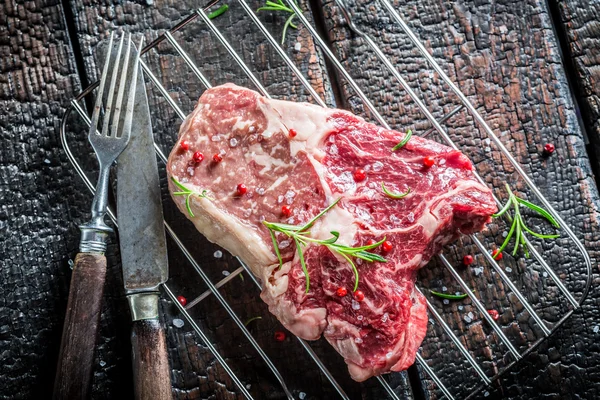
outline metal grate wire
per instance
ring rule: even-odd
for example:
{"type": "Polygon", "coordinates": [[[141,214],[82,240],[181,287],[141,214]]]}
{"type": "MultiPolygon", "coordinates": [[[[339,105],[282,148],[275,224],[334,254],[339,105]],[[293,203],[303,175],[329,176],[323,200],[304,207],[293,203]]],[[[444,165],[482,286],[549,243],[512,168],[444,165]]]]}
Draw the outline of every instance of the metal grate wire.
{"type": "MultiPolygon", "coordinates": [[[[350,29],[366,43],[387,70],[400,84],[432,126],[423,136],[427,136],[434,131],[451,147],[459,149],[442,125],[455,115],[466,109],[485,133],[495,144],[536,197],[560,224],[564,231],[579,251],[586,268],[586,280],[579,299],[575,298],[556,273],[528,241],[529,249],[534,257],[572,307],[550,328],[489,253],[486,247],[476,235],[470,235],[472,241],[485,257],[486,261],[500,277],[534,321],[544,335],[532,344],[521,354],[506,335],[501,327],[489,314],[484,306],[444,255],[440,254],[439,259],[470,299],[472,303],[506,348],[513,361],[493,376],[488,375],[429,300],[427,304],[430,313],[479,378],[481,383],[468,395],[473,396],[508,371],[519,360],[532,351],[561,325],[580,305],[587,295],[591,284],[591,261],[584,247],[561,217],[546,199],[471,103],[449,78],[408,26],[397,11],[388,0],[377,0],[387,11],[392,20],[400,27],[430,66],[458,98],[461,104],[443,117],[436,119],[394,65],[385,55],[372,38],[355,25],[344,0],[335,0],[350,29]]],[[[211,295],[215,297],[268,367],[289,399],[294,399],[291,392],[277,367],[259,345],[219,290],[241,272],[246,271],[259,290],[261,285],[246,265],[239,259],[241,266],[224,279],[214,283],[184,245],[170,225],[165,220],[165,229],[209,289],[182,307],[168,284],[164,285],[165,292],[219,363],[230,376],[241,393],[248,399],[253,398],[244,385],[192,317],[189,310],[211,295]]],[[[213,0],[206,8],[197,10],[173,28],[160,36],[141,51],[143,55],[166,40],[184,61],[204,87],[208,89],[212,86],[210,82],[190,57],[178,43],[173,34],[197,20],[201,20],[228,52],[231,57],[262,95],[271,97],[264,86],[222,33],[207,16],[205,11],[219,1],[213,0]]],[[[358,96],[374,118],[384,127],[389,128],[387,122],[317,32],[294,1],[286,0],[325,56],[358,96]]],[[[285,51],[260,20],[245,0],[236,0],[315,102],[324,108],[327,104],[317,93],[285,51]]],[[[74,110],[88,126],[90,122],[88,114],[80,105],[81,101],[98,86],[94,83],[73,100],[61,123],[61,141],[69,159],[92,194],[95,187],[71,150],[66,136],[68,115],[74,110]]],[[[307,342],[297,337],[300,344],[334,388],[342,399],[350,398],[307,342]]],[[[141,60],[142,70],[180,119],[184,119],[186,115],[146,64],[141,60]]],[[[417,363],[446,398],[455,399],[453,392],[421,355],[417,353],[417,363]]],[[[389,398],[400,399],[385,378],[380,375],[377,380],[389,398]]],[[[161,162],[166,163],[167,157],[155,142],[155,150],[161,162]]],[[[116,227],[118,221],[110,209],[108,213],[116,227]]],[[[484,180],[478,175],[479,182],[485,184],[484,180]]]]}

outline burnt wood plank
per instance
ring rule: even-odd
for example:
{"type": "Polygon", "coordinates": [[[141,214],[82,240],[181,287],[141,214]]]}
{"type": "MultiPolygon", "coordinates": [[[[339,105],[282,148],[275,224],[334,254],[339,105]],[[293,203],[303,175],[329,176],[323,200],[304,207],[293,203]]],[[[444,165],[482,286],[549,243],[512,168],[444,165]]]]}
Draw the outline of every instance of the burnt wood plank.
{"type": "MultiPolygon", "coordinates": [[[[81,89],[61,3],[53,0],[35,1],[4,1],[0,6],[0,244],[0,398],[50,398],[53,384],[67,302],[70,275],[69,260],[75,257],[78,246],[78,228],[69,221],[84,218],[89,212],[91,202],[79,178],[74,175],[60,145],[58,130],[60,119],[71,97],[81,89]]],[[[98,365],[98,359],[90,361],[94,367],[98,365]]],[[[98,379],[96,384],[103,386],[103,379],[98,379]]]]}
{"type": "MultiPolygon", "coordinates": [[[[152,3],[130,2],[87,2],[74,0],[70,3],[73,10],[79,46],[83,49],[86,79],[92,83],[98,76],[95,48],[99,41],[107,37],[112,29],[122,30],[144,35],[147,43],[191,13],[198,2],[157,1],[152,3]]],[[[252,334],[280,370],[293,395],[298,398],[303,392],[307,399],[336,398],[337,393],[293,337],[289,337],[282,343],[273,340],[274,333],[282,328],[259,298],[257,290],[247,276],[244,280],[237,278],[220,290],[243,321],[261,315],[249,327],[252,334]]],[[[232,399],[243,398],[232,381],[193,332],[188,323],[179,328],[181,317],[171,303],[163,299],[163,320],[167,325],[167,343],[171,361],[173,392],[176,398],[187,399],[206,398],[232,399]]],[[[236,1],[229,1],[230,10],[214,21],[273,97],[295,100],[309,100],[307,93],[236,1]]],[[[255,398],[285,398],[278,382],[218,302],[211,296],[193,309],[192,314],[255,398]]],[[[255,88],[203,22],[194,22],[173,36],[196,63],[213,85],[229,82],[255,88]]],[[[169,43],[165,42],[144,57],[145,61],[184,113],[190,112],[204,88],[169,43]]],[[[203,239],[173,205],[165,189],[164,194],[165,216],[214,283],[239,267],[238,262],[227,253],[215,257],[215,252],[222,250],[203,239]]],[[[298,31],[290,29],[284,48],[318,93],[330,104],[334,104],[333,96],[321,57],[306,30],[301,27],[298,31]]],[[[350,380],[343,361],[324,341],[314,343],[314,349],[352,398],[383,398],[384,392],[375,380],[360,385],[350,380]]],[[[164,152],[168,154],[177,134],[181,121],[154,87],[148,83],[149,102],[153,118],[154,134],[164,152]]],[[[184,295],[189,301],[207,289],[181,252],[169,240],[170,287],[178,295],[184,295]]],[[[285,16],[264,12],[259,17],[279,41],[285,16]]],[[[412,398],[406,375],[401,375],[391,383],[402,398],[412,398]]],[[[120,284],[110,288],[113,308],[121,310],[123,301],[120,284]]],[[[127,361],[106,356],[107,368],[127,369],[127,361]]],[[[89,150],[81,147],[80,153],[89,171],[96,167],[85,160],[89,150]]],[[[115,317],[114,323],[127,324],[124,316],[115,317]]],[[[249,2],[254,11],[260,6],[261,1],[249,2]]],[[[122,342],[128,339],[120,332],[115,341],[122,342]]],[[[117,253],[112,261],[118,263],[117,253]]],[[[95,396],[103,397],[99,390],[95,396]]]]}
{"type": "MultiPolygon", "coordinates": [[[[395,7],[454,81],[470,99],[505,144],[587,247],[595,267],[599,256],[598,215],[599,197],[585,150],[584,138],[577,120],[546,3],[542,1],[517,2],[509,1],[487,2],[428,0],[395,2],[395,7]],[[555,143],[557,150],[553,157],[543,158],[541,150],[546,142],[555,143]]],[[[599,294],[593,290],[582,310],[501,382],[495,390],[487,393],[499,398],[594,398],[598,394],[597,375],[598,361],[594,329],[598,322],[596,305],[599,294]]],[[[392,126],[400,130],[413,129],[418,135],[430,126],[399,85],[362,40],[351,33],[333,1],[324,1],[323,8],[329,40],[336,54],[392,126]]],[[[452,110],[458,102],[430,69],[379,2],[366,0],[350,3],[354,21],[376,41],[437,118],[452,110]]],[[[464,238],[445,252],[464,280],[473,287],[486,306],[500,311],[503,330],[520,352],[543,334],[491,268],[470,240],[464,238]],[[462,255],[475,253],[476,263],[468,268],[460,268],[462,255]]],[[[439,299],[429,296],[453,331],[470,351],[488,376],[492,376],[512,360],[469,300],[445,304],[439,299]]],[[[452,118],[447,126],[448,133],[475,163],[478,171],[503,200],[503,181],[527,193],[523,185],[515,179],[514,171],[464,114],[452,118]]],[[[514,258],[505,254],[501,266],[545,321],[552,326],[569,308],[540,267],[522,257],[514,258]]],[[[422,351],[424,358],[436,360],[431,364],[458,399],[468,395],[480,381],[437,324],[431,323],[422,351]]],[[[575,295],[582,292],[585,270],[571,244],[562,239],[536,244],[575,295]]],[[[434,261],[419,274],[421,288],[449,292],[462,291],[447,271],[434,261]]],[[[346,106],[358,113],[364,113],[364,106],[346,82],[341,78],[341,96],[346,106]]],[[[494,221],[483,236],[489,249],[503,241],[502,232],[507,230],[505,223],[494,221]]],[[[426,398],[438,398],[441,394],[422,372],[426,398]]]]}
{"type": "Polygon", "coordinates": [[[564,54],[564,62],[568,72],[570,72],[575,95],[581,109],[581,116],[589,138],[591,154],[594,170],[597,176],[600,166],[600,89],[599,85],[600,75],[598,71],[600,48],[600,27],[598,23],[600,16],[600,5],[594,0],[575,0],[561,1],[553,0],[548,3],[555,12],[557,30],[562,39],[564,54]]]}

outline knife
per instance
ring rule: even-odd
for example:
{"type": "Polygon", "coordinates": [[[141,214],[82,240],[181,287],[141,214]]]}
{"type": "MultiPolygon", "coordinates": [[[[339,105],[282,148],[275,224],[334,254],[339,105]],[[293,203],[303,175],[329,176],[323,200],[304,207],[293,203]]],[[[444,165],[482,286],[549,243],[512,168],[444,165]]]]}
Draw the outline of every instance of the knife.
{"type": "Polygon", "coordinates": [[[119,157],[117,168],[117,217],[119,225],[119,238],[124,286],[132,317],[132,331],[131,336],[135,399],[159,400],[171,398],[171,384],[165,333],[159,318],[159,286],[168,279],[168,263],[159,177],[154,147],[153,136],[147,97],[142,74],[138,74],[133,122],[129,146],[119,157]]]}

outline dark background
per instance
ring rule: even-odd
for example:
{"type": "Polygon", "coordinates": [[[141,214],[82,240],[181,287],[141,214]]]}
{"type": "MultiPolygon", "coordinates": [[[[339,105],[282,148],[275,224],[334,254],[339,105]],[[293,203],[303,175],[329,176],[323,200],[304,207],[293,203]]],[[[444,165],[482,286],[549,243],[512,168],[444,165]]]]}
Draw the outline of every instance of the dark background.
{"type": "MultiPolygon", "coordinates": [[[[82,181],[72,169],[59,142],[59,122],[71,99],[97,78],[95,46],[114,29],[143,34],[148,42],[204,4],[186,1],[41,1],[6,0],[0,4],[0,394],[3,399],[50,398],[70,278],[69,260],[78,252],[79,225],[88,218],[91,198],[82,181]]],[[[478,1],[415,0],[395,2],[397,9],[460,88],[464,91],[587,247],[595,268],[599,254],[598,197],[595,174],[600,166],[600,107],[598,78],[600,74],[600,1],[516,0],[478,1]],[[540,155],[543,144],[548,142],[556,144],[557,153],[547,160],[540,155]]],[[[600,328],[598,276],[594,269],[592,292],[581,308],[563,327],[487,392],[489,398],[534,399],[594,399],[600,397],[600,328]]],[[[394,127],[416,126],[421,132],[429,127],[395,82],[382,69],[363,41],[353,36],[330,1],[302,3],[332,50],[394,127]]],[[[109,265],[100,333],[97,343],[93,395],[95,399],[132,398],[128,312],[121,284],[117,237],[113,237],[108,253],[109,265]]],[[[297,398],[303,392],[315,399],[336,398],[333,389],[291,337],[281,344],[272,340],[274,330],[282,329],[257,298],[258,292],[247,277],[230,282],[222,292],[243,321],[260,314],[263,319],[252,323],[250,330],[281,370],[297,398]]],[[[179,312],[163,295],[162,308],[169,348],[175,397],[180,399],[243,398],[187,323],[181,329],[172,325],[179,312]]],[[[352,12],[359,24],[382,43],[382,48],[439,117],[453,108],[453,95],[423,71],[423,63],[375,0],[353,1],[352,12]]],[[[191,311],[193,315],[256,398],[282,398],[281,390],[269,371],[212,296],[191,311]]],[[[230,11],[215,21],[276,97],[306,101],[305,94],[258,32],[248,34],[249,21],[232,0],[230,11]]],[[[330,103],[362,113],[362,105],[344,80],[333,74],[304,27],[290,32],[285,47],[316,90],[330,103]],[[296,41],[302,44],[300,52],[291,49],[296,41]]],[[[182,45],[216,83],[231,81],[246,84],[222,47],[216,46],[205,28],[193,28],[180,38],[182,45]]],[[[202,91],[169,47],[163,45],[147,62],[186,113],[202,91]]],[[[431,326],[422,354],[442,361],[432,366],[448,379],[446,383],[460,399],[473,388],[472,372],[465,373],[444,336],[431,326]]],[[[233,271],[238,265],[228,254],[217,260],[212,255],[218,248],[194,233],[165,197],[165,214],[215,282],[224,270],[233,271]]],[[[510,169],[486,167],[482,144],[469,128],[471,122],[463,113],[448,124],[453,135],[464,137],[461,144],[495,188],[512,177],[510,169]]],[[[455,332],[468,331],[463,343],[480,359],[485,360],[486,349],[497,353],[497,343],[479,320],[464,326],[462,317],[470,308],[442,307],[455,332]]],[[[565,312],[555,293],[540,283],[530,290],[526,284],[539,281],[521,260],[507,258],[533,304],[549,305],[540,310],[545,320],[553,321],[565,312]]],[[[376,381],[358,385],[348,378],[342,360],[321,341],[313,346],[351,398],[385,398],[376,381]]],[[[170,243],[170,288],[190,299],[206,289],[179,251],[170,243]]],[[[439,398],[439,393],[422,371],[414,370],[390,380],[400,398],[439,398]]],[[[180,122],[166,104],[149,89],[156,134],[165,152],[173,142],[180,122]]],[[[562,278],[574,283],[568,287],[579,294],[585,273],[565,244],[545,248],[562,278]]],[[[493,306],[506,311],[501,322],[510,332],[512,316],[519,319],[523,311],[511,307],[505,288],[488,285],[493,279],[487,268],[482,279],[469,278],[493,306]]],[[[95,161],[73,120],[73,146],[93,176],[95,161]]],[[[419,276],[430,288],[445,284],[448,277],[434,264],[419,276]]],[[[285,18],[266,13],[260,18],[278,39],[285,18]]],[[[490,371],[503,364],[502,356],[483,362],[490,371]]],[[[489,233],[498,240],[504,227],[492,225],[489,233]]],[[[464,240],[455,249],[472,249],[472,244],[464,240]]]]}

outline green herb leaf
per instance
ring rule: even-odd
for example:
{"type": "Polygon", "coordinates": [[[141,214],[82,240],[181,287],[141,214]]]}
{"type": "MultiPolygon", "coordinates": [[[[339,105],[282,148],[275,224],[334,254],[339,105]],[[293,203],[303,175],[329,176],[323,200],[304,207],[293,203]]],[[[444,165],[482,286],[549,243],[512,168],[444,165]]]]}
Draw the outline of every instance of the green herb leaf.
{"type": "Polygon", "coordinates": [[[527,207],[536,212],[548,220],[551,224],[557,228],[561,227],[551,214],[542,208],[538,206],[523,199],[517,198],[516,198],[519,203],[526,206],[527,207]]]}
{"type": "Polygon", "coordinates": [[[431,294],[444,299],[453,300],[461,300],[469,296],[467,295],[469,294],[454,295],[442,293],[431,290],[430,289],[431,294]]]}
{"type": "Polygon", "coordinates": [[[306,264],[304,259],[303,252],[301,245],[301,243],[299,243],[298,239],[294,238],[294,240],[296,244],[300,262],[302,269],[305,275],[306,282],[306,286],[305,293],[309,293],[310,283],[310,278],[306,264]]]}
{"type": "Polygon", "coordinates": [[[392,192],[387,189],[384,184],[384,182],[382,182],[381,185],[383,192],[389,197],[395,199],[401,199],[407,196],[411,191],[411,190],[412,189],[408,188],[407,192],[403,193],[398,193],[392,192]]]}
{"type": "Polygon", "coordinates": [[[189,216],[193,218],[194,215],[191,209],[190,202],[190,198],[193,196],[197,196],[201,198],[205,198],[211,200],[213,200],[207,196],[207,190],[203,190],[201,193],[195,192],[181,184],[175,177],[171,177],[172,182],[182,191],[177,192],[173,192],[173,196],[186,196],[186,200],[185,202],[186,206],[186,210],[188,211],[189,216]]]}
{"type": "Polygon", "coordinates": [[[282,0],[278,0],[278,3],[271,1],[267,0],[264,5],[257,9],[257,11],[267,11],[282,12],[291,14],[286,20],[283,30],[282,35],[281,44],[284,44],[288,28],[291,27],[297,30],[297,26],[292,22],[296,15],[295,11],[291,8],[285,5],[282,0]]]}
{"type": "Polygon", "coordinates": [[[213,19],[218,17],[227,11],[228,11],[229,7],[227,4],[223,5],[216,10],[210,13],[207,17],[212,20],[213,19]]]}
{"type": "Polygon", "coordinates": [[[293,239],[297,249],[299,260],[306,278],[306,293],[308,293],[310,286],[310,280],[302,249],[309,243],[326,246],[333,252],[337,253],[343,257],[350,265],[355,275],[355,281],[354,292],[358,288],[359,276],[358,270],[351,257],[359,258],[369,262],[387,262],[387,260],[380,255],[366,251],[374,248],[382,244],[385,240],[385,238],[375,244],[357,247],[352,247],[336,243],[341,233],[335,231],[331,231],[332,237],[328,239],[317,239],[310,237],[309,229],[313,226],[317,219],[321,217],[338,203],[340,199],[340,197],[304,225],[300,226],[263,221],[263,223],[269,230],[275,251],[282,267],[283,262],[280,255],[277,241],[275,236],[275,232],[280,232],[293,239]]]}
{"type": "Polygon", "coordinates": [[[541,234],[530,229],[525,223],[519,207],[522,205],[534,211],[549,221],[555,228],[560,228],[560,226],[550,213],[539,206],[518,197],[511,191],[507,183],[505,188],[509,194],[509,198],[507,202],[499,212],[491,216],[497,218],[505,214],[512,207],[514,212],[510,229],[507,235],[497,253],[494,259],[497,259],[498,255],[507,247],[514,235],[515,244],[512,253],[514,257],[520,247],[524,251],[525,257],[529,258],[529,251],[524,233],[526,232],[540,239],[555,239],[561,235],[555,234],[541,234]]]}
{"type": "Polygon", "coordinates": [[[323,241],[323,244],[332,244],[336,242],[340,235],[339,232],[333,231],[329,232],[334,236],[330,239],[326,240],[323,241]]]}
{"type": "Polygon", "coordinates": [[[280,268],[282,267],[283,263],[282,257],[281,256],[280,251],[278,247],[278,243],[275,236],[274,232],[271,230],[269,230],[270,236],[271,234],[272,241],[274,248],[274,250],[278,258],[280,264],[280,268]]]}
{"type": "Polygon", "coordinates": [[[330,205],[318,214],[307,223],[300,229],[298,230],[303,231],[304,231],[312,227],[312,226],[316,221],[318,219],[335,206],[341,199],[341,197],[337,199],[330,205]]]}
{"type": "Polygon", "coordinates": [[[262,319],[262,317],[260,316],[256,316],[254,317],[249,319],[243,324],[246,326],[248,326],[251,322],[262,319]]]}
{"type": "Polygon", "coordinates": [[[402,141],[392,148],[393,151],[395,151],[401,148],[406,145],[411,138],[412,136],[412,130],[408,130],[405,136],[402,141]]]}

